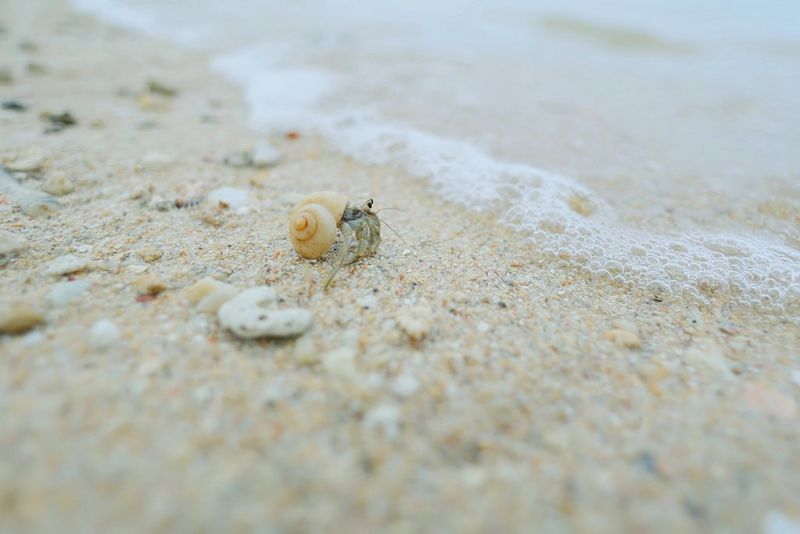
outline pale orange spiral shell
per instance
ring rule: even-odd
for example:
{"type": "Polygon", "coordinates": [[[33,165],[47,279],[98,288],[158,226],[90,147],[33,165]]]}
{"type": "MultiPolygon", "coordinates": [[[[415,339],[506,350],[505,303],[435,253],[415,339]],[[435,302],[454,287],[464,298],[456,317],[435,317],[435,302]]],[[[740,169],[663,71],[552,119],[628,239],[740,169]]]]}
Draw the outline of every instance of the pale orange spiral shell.
{"type": "Polygon", "coordinates": [[[294,248],[301,256],[311,259],[320,258],[329,250],[336,238],[337,232],[337,227],[347,203],[347,197],[335,192],[324,191],[310,194],[294,208],[289,219],[288,234],[294,248]]]}

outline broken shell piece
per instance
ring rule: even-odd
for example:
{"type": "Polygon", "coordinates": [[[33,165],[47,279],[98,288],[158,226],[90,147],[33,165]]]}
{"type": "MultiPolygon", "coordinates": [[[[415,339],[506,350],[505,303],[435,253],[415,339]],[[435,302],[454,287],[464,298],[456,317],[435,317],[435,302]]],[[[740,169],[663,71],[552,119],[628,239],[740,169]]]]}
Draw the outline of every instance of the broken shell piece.
{"type": "Polygon", "coordinates": [[[221,325],[230,330],[239,337],[247,339],[265,337],[278,338],[296,336],[308,330],[312,323],[312,315],[305,309],[277,309],[277,294],[273,289],[267,286],[258,286],[246,290],[222,305],[218,312],[218,317],[221,325]]]}
{"type": "Polygon", "coordinates": [[[49,275],[60,276],[74,273],[86,270],[92,268],[92,261],[86,258],[70,254],[59,257],[51,261],[44,272],[49,275]]]}
{"type": "Polygon", "coordinates": [[[19,152],[10,157],[4,157],[4,164],[6,169],[10,171],[29,172],[34,172],[40,170],[44,164],[45,158],[44,154],[41,148],[37,147],[32,147],[19,152]]]}
{"type": "Polygon", "coordinates": [[[54,212],[61,206],[55,198],[48,194],[31,190],[21,185],[9,174],[0,165],[0,193],[6,196],[9,200],[17,205],[24,214],[34,217],[54,212]]]}
{"type": "Polygon", "coordinates": [[[205,277],[188,288],[185,293],[187,300],[194,305],[197,310],[203,312],[216,312],[223,304],[237,295],[237,289],[233,286],[210,277],[205,277]]]}
{"type": "Polygon", "coordinates": [[[20,334],[30,330],[44,322],[44,316],[29,302],[20,300],[0,303],[0,334],[20,334]]]}
{"type": "Polygon", "coordinates": [[[167,286],[165,282],[157,276],[150,274],[145,274],[138,277],[134,282],[134,286],[139,294],[150,295],[156,295],[166,290],[167,286]]]}

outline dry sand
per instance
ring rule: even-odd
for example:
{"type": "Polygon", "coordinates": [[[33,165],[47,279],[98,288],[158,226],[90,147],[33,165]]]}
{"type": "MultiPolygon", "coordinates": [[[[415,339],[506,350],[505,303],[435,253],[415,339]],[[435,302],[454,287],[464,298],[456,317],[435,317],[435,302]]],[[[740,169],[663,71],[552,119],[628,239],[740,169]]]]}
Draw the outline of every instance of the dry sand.
{"type": "Polygon", "coordinates": [[[7,184],[0,196],[0,229],[25,237],[29,245],[0,269],[3,321],[41,312],[43,321],[27,333],[0,336],[0,530],[65,532],[372,531],[414,532],[647,531],[755,531],[800,521],[800,329],[790,321],[725,305],[724,297],[707,306],[619,287],[572,272],[543,257],[491,214],[469,214],[393,168],[358,166],[309,136],[271,138],[284,157],[270,170],[232,168],[221,163],[227,153],[252,147],[259,137],[245,128],[246,110],[236,89],[208,73],[206,57],[112,28],[70,10],[64,1],[16,0],[0,5],[0,68],[8,67],[14,81],[0,87],[2,98],[22,101],[29,110],[0,114],[0,153],[7,164],[41,156],[40,170],[16,175],[31,190],[67,191],[57,212],[33,218],[19,210],[19,190],[7,184]],[[320,289],[330,264],[299,259],[284,236],[287,214],[298,195],[325,188],[406,210],[382,213],[407,243],[387,231],[378,253],[343,271],[328,294],[320,289]],[[287,305],[306,308],[315,316],[313,328],[297,341],[239,341],[187,301],[185,289],[207,275],[244,289],[265,283],[277,289],[287,305]],[[249,190],[249,210],[220,209],[208,204],[160,211],[158,202],[196,198],[225,185],[249,190]],[[49,262],[69,253],[92,261],[88,269],[68,275],[47,274],[49,262]],[[79,123],[48,135],[39,113],[69,110],[79,123]],[[105,349],[90,334],[97,320],[111,320],[121,332],[105,349]],[[167,288],[154,298],[140,296],[141,276],[150,274],[167,288]],[[412,341],[398,322],[409,315],[421,321],[424,338],[412,341]],[[177,97],[141,93],[151,78],[178,89],[177,97]]]}

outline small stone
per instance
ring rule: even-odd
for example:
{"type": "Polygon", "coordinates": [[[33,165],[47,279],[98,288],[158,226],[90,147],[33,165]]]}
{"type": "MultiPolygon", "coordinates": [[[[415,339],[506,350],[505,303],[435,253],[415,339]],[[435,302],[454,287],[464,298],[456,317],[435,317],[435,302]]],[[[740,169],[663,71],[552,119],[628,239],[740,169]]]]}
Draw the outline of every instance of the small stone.
{"type": "Polygon", "coordinates": [[[19,172],[34,172],[41,169],[45,160],[44,154],[41,148],[37,147],[31,147],[27,149],[16,153],[9,157],[4,157],[3,162],[5,167],[8,171],[19,172]]]}
{"type": "Polygon", "coordinates": [[[19,101],[13,100],[4,100],[1,106],[3,110],[7,110],[17,112],[23,112],[27,111],[28,107],[27,105],[19,101]]]}
{"type": "Polygon", "coordinates": [[[222,326],[230,330],[239,337],[246,339],[264,337],[271,337],[276,338],[296,336],[308,330],[312,323],[312,314],[306,310],[297,308],[291,309],[277,309],[277,303],[278,297],[275,291],[267,286],[257,286],[244,291],[221,306],[218,311],[218,317],[222,326]]]}
{"type": "Polygon", "coordinates": [[[429,307],[422,305],[417,305],[400,311],[396,316],[396,320],[401,329],[414,341],[420,341],[428,334],[431,328],[433,314],[429,307]]]}
{"type": "Polygon", "coordinates": [[[246,204],[249,192],[247,190],[229,187],[223,187],[214,190],[209,193],[208,198],[214,205],[218,205],[225,208],[236,209],[242,207],[246,204]]]}
{"type": "Polygon", "coordinates": [[[399,429],[400,410],[398,406],[391,404],[382,404],[373,408],[366,413],[362,422],[365,429],[370,430],[380,430],[386,437],[391,439],[397,436],[399,429]]]}
{"type": "Polygon", "coordinates": [[[56,133],[61,131],[68,127],[76,126],[77,122],[75,118],[70,112],[66,111],[60,113],[56,113],[45,111],[39,116],[42,120],[48,123],[48,127],[45,129],[45,133],[56,133]]]}
{"type": "Polygon", "coordinates": [[[459,304],[464,304],[468,303],[469,299],[465,293],[461,291],[457,291],[450,293],[449,298],[453,302],[459,304]]]}
{"type": "Polygon", "coordinates": [[[168,110],[169,107],[166,101],[157,95],[149,94],[140,94],[136,100],[137,106],[144,111],[153,111],[155,112],[168,110]]]}
{"type": "Polygon", "coordinates": [[[59,202],[53,196],[43,193],[31,192],[17,198],[17,202],[22,212],[31,217],[37,217],[52,214],[60,208],[59,202]]]}
{"type": "Polygon", "coordinates": [[[162,83],[158,81],[154,80],[148,80],[146,90],[148,91],[146,92],[168,98],[172,98],[178,95],[178,91],[177,90],[162,83]]]}
{"type": "Polygon", "coordinates": [[[166,290],[167,286],[163,280],[152,274],[145,274],[138,277],[134,282],[134,286],[139,294],[148,295],[156,295],[166,290]]]}
{"type": "Polygon", "coordinates": [[[371,292],[361,297],[356,301],[359,306],[365,309],[373,309],[377,308],[378,304],[378,300],[376,296],[371,292]]]}
{"type": "Polygon", "coordinates": [[[249,167],[253,165],[253,157],[251,152],[247,151],[236,151],[231,153],[224,158],[224,164],[232,167],[239,168],[249,167]]]}
{"type": "Polygon", "coordinates": [[[293,351],[293,358],[298,364],[305,365],[314,365],[320,361],[320,355],[314,341],[310,336],[306,335],[299,338],[295,343],[293,351]]]}
{"type": "Polygon", "coordinates": [[[73,192],[75,188],[73,181],[64,173],[60,172],[56,172],[47,178],[42,186],[42,190],[55,196],[62,196],[73,192]]]}
{"type": "Polygon", "coordinates": [[[609,330],[605,333],[605,338],[611,341],[621,348],[632,349],[637,349],[641,347],[642,342],[640,337],[636,334],[630,331],[617,328],[609,330]]]}
{"type": "Polygon", "coordinates": [[[262,142],[257,144],[252,153],[252,165],[259,168],[266,168],[276,166],[280,161],[281,155],[277,148],[266,142],[262,142]]]}
{"type": "Polygon", "coordinates": [[[161,258],[163,254],[162,250],[155,247],[148,246],[142,248],[137,251],[137,255],[143,260],[149,263],[155,262],[161,258]]]}
{"type": "Polygon", "coordinates": [[[115,345],[121,337],[121,332],[119,328],[113,321],[106,319],[102,319],[95,322],[91,328],[89,337],[90,345],[96,349],[106,349],[115,345]]]}
{"type": "Polygon", "coordinates": [[[238,294],[238,290],[233,286],[210,277],[205,277],[188,288],[185,292],[185,296],[190,303],[194,304],[197,310],[203,312],[216,312],[224,303],[233,298],[238,294]]]}
{"type": "Polygon", "coordinates": [[[36,75],[41,75],[49,73],[49,68],[42,63],[34,62],[28,62],[26,65],[26,70],[29,74],[36,75]]]}
{"type": "Polygon", "coordinates": [[[4,230],[0,230],[0,266],[4,265],[21,252],[27,249],[29,245],[27,239],[22,236],[12,232],[4,230]]]}
{"type": "Polygon", "coordinates": [[[54,285],[48,295],[48,301],[53,308],[64,308],[74,301],[82,297],[91,287],[90,283],[84,280],[77,280],[75,281],[68,281],[60,282],[54,285]]]}
{"type": "Polygon", "coordinates": [[[420,383],[413,374],[408,373],[404,373],[395,378],[392,382],[390,387],[392,392],[399,397],[405,398],[413,396],[420,388],[420,383]]]}
{"type": "Polygon", "coordinates": [[[70,254],[59,257],[51,261],[46,268],[45,273],[50,275],[59,276],[70,274],[90,269],[92,262],[86,258],[70,254]]]}
{"type": "Polygon", "coordinates": [[[32,41],[27,39],[24,39],[18,43],[18,48],[22,51],[28,53],[34,53],[38,51],[38,45],[32,41]]]}
{"type": "Polygon", "coordinates": [[[163,197],[159,195],[153,195],[148,202],[148,206],[152,209],[159,211],[168,211],[176,207],[175,200],[171,200],[163,197]]]}
{"type": "Polygon", "coordinates": [[[0,85],[8,85],[12,84],[14,80],[11,71],[7,68],[0,68],[0,85]]]}
{"type": "Polygon", "coordinates": [[[0,334],[19,334],[24,333],[30,330],[44,322],[44,316],[27,301],[12,301],[0,303],[0,334]]]}
{"type": "Polygon", "coordinates": [[[322,360],[323,366],[327,372],[332,375],[344,378],[353,376],[357,374],[357,370],[355,364],[356,350],[348,346],[344,346],[327,352],[323,355],[322,360]]]}
{"type": "Polygon", "coordinates": [[[144,264],[140,264],[135,264],[129,265],[125,268],[133,274],[138,275],[142,274],[149,270],[149,265],[144,264]]]}
{"type": "Polygon", "coordinates": [[[149,170],[158,170],[167,168],[174,163],[174,158],[164,154],[155,152],[153,153],[148,153],[144,158],[142,162],[142,167],[149,170]]]}

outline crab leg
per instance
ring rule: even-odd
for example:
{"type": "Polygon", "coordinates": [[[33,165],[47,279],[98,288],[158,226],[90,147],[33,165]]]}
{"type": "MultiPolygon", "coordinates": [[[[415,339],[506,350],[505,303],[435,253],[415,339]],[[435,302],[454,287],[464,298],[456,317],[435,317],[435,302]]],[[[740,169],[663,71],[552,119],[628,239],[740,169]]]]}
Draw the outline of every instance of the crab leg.
{"type": "Polygon", "coordinates": [[[323,290],[326,292],[339,270],[344,266],[349,264],[346,260],[349,251],[353,244],[353,242],[356,238],[352,228],[346,223],[340,227],[344,238],[337,256],[333,269],[328,276],[325,282],[323,290]]]}

